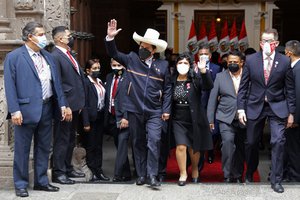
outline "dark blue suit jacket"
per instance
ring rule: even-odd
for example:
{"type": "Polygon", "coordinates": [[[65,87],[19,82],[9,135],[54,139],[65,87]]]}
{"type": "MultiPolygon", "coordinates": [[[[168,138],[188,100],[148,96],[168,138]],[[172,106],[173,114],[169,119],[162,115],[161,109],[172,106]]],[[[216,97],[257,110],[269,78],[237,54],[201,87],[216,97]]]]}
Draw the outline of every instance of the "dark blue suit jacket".
{"type": "MultiPolygon", "coordinates": [[[[6,58],[4,64],[4,77],[5,87],[8,109],[8,113],[13,113],[17,111],[21,111],[23,118],[23,124],[35,123],[39,122],[41,117],[43,104],[42,93],[42,89],[39,77],[33,61],[30,56],[24,44],[23,46],[9,53],[6,58]]],[[[52,56],[46,51],[42,49],[40,52],[45,59],[49,66],[51,71],[52,83],[52,87],[54,96],[60,108],[67,105],[62,90],[59,77],[57,71],[57,67],[54,62],[52,56]]]]}
{"type": "Polygon", "coordinates": [[[273,63],[272,69],[270,74],[269,79],[267,84],[265,84],[263,58],[262,52],[258,52],[250,55],[246,58],[246,62],[244,67],[237,100],[239,110],[242,109],[246,110],[246,114],[247,118],[254,120],[260,116],[264,105],[265,97],[266,95],[271,108],[275,115],[280,118],[284,118],[288,117],[289,113],[295,113],[295,93],[293,73],[290,66],[290,62],[289,58],[281,54],[276,52],[273,63]]]}
{"type": "Polygon", "coordinates": [[[294,65],[293,69],[293,73],[295,82],[295,89],[298,88],[298,92],[296,89],[296,105],[295,122],[299,124],[300,124],[300,94],[299,90],[300,86],[300,61],[299,61],[294,65]]]}
{"type": "Polygon", "coordinates": [[[145,112],[151,114],[149,115],[161,116],[162,113],[170,113],[171,96],[171,92],[170,73],[168,67],[168,62],[164,60],[154,59],[150,68],[144,63],[140,59],[138,55],[134,52],[130,52],[129,54],[125,54],[118,51],[114,40],[110,41],[105,41],[106,48],[109,56],[113,58],[123,65],[127,67],[127,75],[129,83],[127,92],[128,98],[125,104],[125,109],[128,111],[141,114],[145,112]]]}
{"type": "MultiPolygon", "coordinates": [[[[124,106],[126,102],[126,94],[128,86],[128,80],[127,82],[126,72],[124,72],[119,80],[117,89],[114,102],[115,108],[115,113],[116,121],[118,122],[123,118],[128,119],[127,114],[127,112],[124,106]]],[[[106,77],[106,82],[105,87],[106,91],[105,98],[105,119],[108,119],[109,106],[109,102],[111,94],[111,89],[114,76],[114,74],[113,73],[109,73],[106,77]]]]}
{"type": "MultiPolygon", "coordinates": [[[[89,79],[88,77],[85,77],[85,84],[86,100],[84,109],[82,110],[83,122],[84,126],[89,126],[90,124],[90,122],[96,121],[98,113],[98,96],[97,91],[94,85],[89,79]]],[[[105,86],[103,85],[102,85],[103,87],[105,86]]]]}
{"type": "Polygon", "coordinates": [[[72,111],[77,111],[84,108],[85,103],[84,79],[84,74],[80,66],[80,76],[74,68],[72,63],[70,59],[59,49],[55,47],[51,53],[53,57],[58,70],[58,73],[60,77],[63,90],[66,97],[67,102],[72,111]]]}
{"type": "MultiPolygon", "coordinates": [[[[221,72],[221,70],[220,66],[215,64],[211,62],[209,62],[208,69],[210,72],[211,77],[213,81],[215,81],[217,73],[221,72]]],[[[203,90],[202,93],[201,101],[204,108],[206,109],[207,107],[210,94],[210,90],[203,90]]]]}

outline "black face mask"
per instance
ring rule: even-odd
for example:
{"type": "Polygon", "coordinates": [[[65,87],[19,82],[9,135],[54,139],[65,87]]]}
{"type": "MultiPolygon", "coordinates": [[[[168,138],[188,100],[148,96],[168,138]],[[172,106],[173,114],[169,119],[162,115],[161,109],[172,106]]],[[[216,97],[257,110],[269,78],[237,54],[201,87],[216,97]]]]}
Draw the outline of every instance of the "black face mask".
{"type": "Polygon", "coordinates": [[[98,71],[92,71],[91,75],[89,75],[93,78],[98,78],[100,75],[101,74],[100,70],[96,70],[98,71]]]}
{"type": "Polygon", "coordinates": [[[123,69],[112,69],[113,73],[117,76],[121,76],[123,73],[123,69]]]}
{"type": "Polygon", "coordinates": [[[237,72],[239,69],[239,65],[237,64],[229,64],[228,67],[229,71],[233,73],[237,72]]]}
{"type": "Polygon", "coordinates": [[[139,51],[139,56],[142,61],[143,59],[143,61],[151,56],[151,52],[145,48],[140,48],[139,51]]]}
{"type": "Polygon", "coordinates": [[[71,48],[73,48],[74,44],[74,39],[75,38],[71,37],[67,39],[69,40],[69,41],[67,45],[71,48]]]}

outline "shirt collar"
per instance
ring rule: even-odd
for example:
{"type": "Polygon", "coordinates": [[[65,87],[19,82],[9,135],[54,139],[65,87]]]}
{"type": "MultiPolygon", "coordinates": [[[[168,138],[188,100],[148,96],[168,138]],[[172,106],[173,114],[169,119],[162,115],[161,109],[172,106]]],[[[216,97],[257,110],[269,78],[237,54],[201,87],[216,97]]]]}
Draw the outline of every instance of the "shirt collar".
{"type": "Polygon", "coordinates": [[[269,56],[271,58],[271,61],[273,61],[275,57],[276,52],[272,53],[270,56],[265,55],[267,54],[262,53],[263,55],[263,60],[266,60],[269,56]]]}
{"type": "Polygon", "coordinates": [[[151,57],[145,60],[145,63],[150,67],[152,63],[153,57],[152,55],[151,57]]]}
{"type": "Polygon", "coordinates": [[[297,59],[291,63],[291,68],[293,68],[300,59],[299,57],[298,59],[297,59]]]}
{"type": "Polygon", "coordinates": [[[68,50],[62,47],[56,45],[56,47],[62,51],[62,52],[66,54],[68,50]]]}
{"type": "Polygon", "coordinates": [[[31,58],[34,54],[39,53],[40,55],[40,51],[36,52],[29,47],[29,46],[25,44],[25,46],[31,58]]]}
{"type": "Polygon", "coordinates": [[[90,75],[86,76],[89,78],[90,82],[98,84],[102,83],[100,82],[102,81],[98,78],[96,78],[97,82],[96,83],[90,75]]]}

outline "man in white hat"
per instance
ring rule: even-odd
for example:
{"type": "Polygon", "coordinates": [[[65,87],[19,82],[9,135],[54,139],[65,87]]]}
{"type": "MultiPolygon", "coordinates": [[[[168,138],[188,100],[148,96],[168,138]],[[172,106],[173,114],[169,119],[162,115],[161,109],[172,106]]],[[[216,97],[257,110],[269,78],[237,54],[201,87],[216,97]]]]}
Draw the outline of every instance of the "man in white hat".
{"type": "Polygon", "coordinates": [[[127,54],[122,53],[117,50],[114,38],[122,29],[117,29],[117,21],[113,19],[108,22],[107,33],[105,43],[108,55],[116,60],[123,65],[127,67],[127,73],[129,84],[127,94],[124,98],[125,103],[124,107],[128,112],[129,129],[132,139],[135,163],[138,177],[136,183],[138,185],[142,185],[146,183],[146,177],[148,177],[148,183],[153,187],[161,186],[157,179],[160,150],[160,145],[162,122],[169,119],[171,99],[171,92],[170,75],[167,61],[153,58],[154,53],[159,52],[163,52],[167,46],[167,42],[158,38],[160,33],[153,29],[148,28],[143,37],[134,32],[133,38],[140,47],[138,54],[134,52],[127,54]]]}

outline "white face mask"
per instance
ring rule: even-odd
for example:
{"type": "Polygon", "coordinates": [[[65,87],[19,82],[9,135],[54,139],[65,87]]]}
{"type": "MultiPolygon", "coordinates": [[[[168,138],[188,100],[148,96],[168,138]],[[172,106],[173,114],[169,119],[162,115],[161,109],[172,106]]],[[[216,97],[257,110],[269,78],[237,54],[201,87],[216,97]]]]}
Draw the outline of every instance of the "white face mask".
{"type": "Polygon", "coordinates": [[[271,55],[271,48],[269,43],[265,43],[263,46],[263,53],[269,56],[271,55]]]}
{"type": "Polygon", "coordinates": [[[39,43],[37,43],[33,41],[40,49],[42,49],[46,46],[48,42],[46,36],[44,35],[42,36],[35,36],[33,37],[37,38],[38,42],[39,43]]]}
{"type": "Polygon", "coordinates": [[[203,61],[208,62],[209,60],[209,56],[207,55],[203,55],[199,56],[200,63],[203,59],[203,61]]]}
{"type": "Polygon", "coordinates": [[[177,66],[177,70],[180,75],[186,75],[188,73],[189,69],[189,65],[185,64],[178,64],[177,66]]]}

